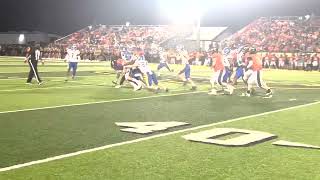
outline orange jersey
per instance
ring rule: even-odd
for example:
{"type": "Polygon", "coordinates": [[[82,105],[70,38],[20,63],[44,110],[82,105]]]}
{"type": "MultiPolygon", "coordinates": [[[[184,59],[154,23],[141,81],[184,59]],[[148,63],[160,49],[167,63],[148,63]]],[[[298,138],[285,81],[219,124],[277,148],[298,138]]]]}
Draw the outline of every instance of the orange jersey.
{"type": "Polygon", "coordinates": [[[116,61],[117,65],[123,65],[121,66],[125,65],[126,61],[120,58],[116,61]]]}
{"type": "Polygon", "coordinates": [[[257,55],[255,55],[253,56],[252,57],[253,62],[252,67],[253,71],[258,71],[262,70],[262,58],[257,55]]]}
{"type": "Polygon", "coordinates": [[[218,54],[214,54],[213,57],[215,60],[215,64],[213,66],[214,71],[216,72],[224,69],[223,60],[223,58],[221,54],[217,53],[218,54]]]}

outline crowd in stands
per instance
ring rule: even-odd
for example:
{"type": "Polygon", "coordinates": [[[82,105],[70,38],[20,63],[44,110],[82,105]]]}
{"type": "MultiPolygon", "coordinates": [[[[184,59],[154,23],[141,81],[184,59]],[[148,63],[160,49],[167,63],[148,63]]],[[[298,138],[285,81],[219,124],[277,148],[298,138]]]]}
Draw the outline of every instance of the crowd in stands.
{"type": "MultiPolygon", "coordinates": [[[[60,49],[64,49],[68,46],[75,44],[82,53],[85,59],[94,59],[101,55],[102,56],[106,56],[115,50],[120,50],[125,48],[133,50],[136,49],[143,49],[148,55],[152,56],[157,54],[161,43],[174,35],[172,30],[171,32],[168,26],[112,26],[98,25],[96,26],[90,26],[86,28],[72,34],[56,42],[55,45],[60,47],[60,49]]],[[[56,49],[52,47],[49,47],[51,49],[56,49]]]]}
{"type": "Polygon", "coordinates": [[[311,71],[314,70],[320,70],[320,65],[319,67],[320,61],[320,54],[318,53],[262,53],[263,63],[264,68],[284,69],[299,70],[311,71]]]}
{"type": "Polygon", "coordinates": [[[294,19],[268,18],[261,18],[255,21],[233,36],[230,43],[231,45],[235,45],[239,44],[255,46],[258,51],[271,52],[282,52],[286,53],[307,52],[320,52],[320,27],[314,26],[311,19],[307,20],[302,19],[298,17],[294,19]]]}
{"type": "MultiPolygon", "coordinates": [[[[315,21],[297,18],[261,18],[253,22],[220,44],[220,49],[227,46],[231,48],[235,51],[239,45],[245,45],[251,47],[256,47],[257,51],[261,52],[263,59],[264,66],[267,68],[288,69],[297,69],[312,70],[319,69],[320,49],[320,28],[315,21]]],[[[138,49],[143,50],[148,61],[155,62],[159,61],[158,51],[162,44],[169,39],[183,33],[168,26],[112,26],[98,25],[96,26],[89,26],[83,29],[61,39],[41,49],[43,58],[65,59],[66,49],[72,45],[76,45],[81,52],[81,59],[98,60],[109,60],[114,54],[124,50],[127,50],[132,52],[138,49]]],[[[190,51],[190,57],[195,61],[191,61],[196,65],[210,65],[210,53],[205,51],[190,51]]],[[[2,45],[0,49],[1,55],[7,55],[18,56],[23,55],[25,46],[21,45],[2,45]]],[[[168,62],[176,64],[182,62],[177,55],[176,50],[172,48],[168,50],[168,62]]]]}
{"type": "Polygon", "coordinates": [[[4,45],[0,45],[0,55],[3,56],[24,56],[26,45],[7,44],[2,44],[4,45]]]}
{"type": "MultiPolygon", "coordinates": [[[[316,71],[320,71],[320,53],[277,53],[261,52],[259,53],[258,53],[262,59],[263,66],[264,68],[281,69],[295,70],[316,71]]],[[[193,59],[192,61],[194,65],[200,65],[209,66],[211,65],[210,52],[201,51],[199,52],[194,51],[196,52],[190,52],[189,56],[193,59]]],[[[237,58],[236,54],[236,50],[233,50],[231,57],[232,61],[235,62],[237,58]]],[[[179,61],[171,61],[171,63],[174,62],[178,62],[179,64],[179,61]]],[[[175,59],[176,60],[177,59],[171,56],[171,58],[175,59]]]]}

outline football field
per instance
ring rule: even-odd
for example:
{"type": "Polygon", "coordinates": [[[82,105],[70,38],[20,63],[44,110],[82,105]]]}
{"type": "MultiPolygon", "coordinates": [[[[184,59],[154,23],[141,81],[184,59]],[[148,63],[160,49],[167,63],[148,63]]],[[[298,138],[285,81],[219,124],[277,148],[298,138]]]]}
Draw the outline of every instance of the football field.
{"type": "MultiPolygon", "coordinates": [[[[210,86],[208,81],[212,71],[207,67],[192,67],[192,74],[198,87],[197,91],[191,91],[189,86],[183,86],[176,76],[181,67],[177,65],[172,66],[175,72],[168,72],[163,69],[160,82],[161,86],[169,88],[169,92],[156,92],[145,90],[135,92],[128,86],[117,89],[113,87],[112,80],[116,79],[109,62],[80,62],[78,76],[75,80],[66,81],[66,63],[55,61],[46,63],[38,67],[41,77],[45,82],[42,86],[25,84],[29,69],[22,59],[16,58],[0,57],[0,179],[22,179],[111,179],[145,179],[149,180],[168,179],[302,179],[320,179],[320,140],[320,72],[313,72],[278,70],[264,70],[264,79],[274,90],[273,98],[264,98],[263,91],[258,90],[253,97],[242,97],[241,93],[245,92],[244,85],[240,82],[233,96],[228,95],[212,96],[207,95],[210,86]],[[273,134],[272,138],[263,138],[256,142],[241,146],[199,142],[185,137],[213,130],[230,130],[226,133],[207,138],[207,140],[219,140],[223,143],[241,136],[262,132],[273,134]],[[144,134],[124,131],[128,126],[118,126],[120,122],[135,125],[139,122],[161,123],[167,127],[144,134]],[[296,147],[273,145],[279,141],[302,143],[304,147],[296,147]],[[168,127],[171,122],[181,122],[181,126],[168,127]],[[312,149],[306,145],[314,145],[312,149]],[[247,133],[246,130],[255,131],[247,133]]],[[[148,124],[144,126],[152,129],[152,125],[148,124]]],[[[151,66],[156,70],[156,65],[151,66]]]]}

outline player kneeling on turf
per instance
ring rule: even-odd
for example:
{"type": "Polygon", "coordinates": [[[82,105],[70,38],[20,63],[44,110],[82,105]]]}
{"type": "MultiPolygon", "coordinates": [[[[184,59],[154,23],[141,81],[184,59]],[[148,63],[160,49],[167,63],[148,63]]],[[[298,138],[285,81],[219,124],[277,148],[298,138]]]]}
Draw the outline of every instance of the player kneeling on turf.
{"type": "Polygon", "coordinates": [[[139,69],[130,65],[125,67],[125,78],[130,84],[134,89],[134,91],[137,91],[142,89],[143,83],[141,80],[142,76],[142,75],[139,69]]]}

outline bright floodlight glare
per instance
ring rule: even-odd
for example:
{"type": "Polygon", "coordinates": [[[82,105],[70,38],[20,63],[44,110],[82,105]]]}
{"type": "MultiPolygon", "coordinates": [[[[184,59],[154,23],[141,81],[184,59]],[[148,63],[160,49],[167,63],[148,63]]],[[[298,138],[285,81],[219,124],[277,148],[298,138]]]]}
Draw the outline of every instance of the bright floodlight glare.
{"type": "Polygon", "coordinates": [[[310,15],[306,15],[305,18],[307,20],[308,20],[312,17],[310,15]]]}
{"type": "Polygon", "coordinates": [[[130,22],[126,22],[126,27],[129,27],[130,26],[130,22]]]}
{"type": "Polygon", "coordinates": [[[18,39],[19,43],[23,43],[25,40],[25,35],[24,34],[20,34],[18,39]]]}
{"type": "Polygon", "coordinates": [[[178,24],[191,24],[196,20],[200,19],[212,4],[212,1],[208,0],[159,0],[159,5],[161,9],[161,10],[173,23],[178,24]]]}
{"type": "Polygon", "coordinates": [[[90,26],[88,26],[89,30],[91,30],[93,28],[90,24],[90,26]]]}

